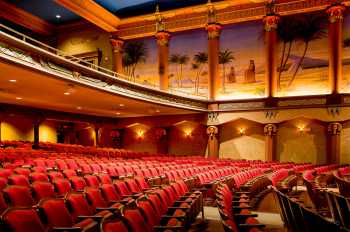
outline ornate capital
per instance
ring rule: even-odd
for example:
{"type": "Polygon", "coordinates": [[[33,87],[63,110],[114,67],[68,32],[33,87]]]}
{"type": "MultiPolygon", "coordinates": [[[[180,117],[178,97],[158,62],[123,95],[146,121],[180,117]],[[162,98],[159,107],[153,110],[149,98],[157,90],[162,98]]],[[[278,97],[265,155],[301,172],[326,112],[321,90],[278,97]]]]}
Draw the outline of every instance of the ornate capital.
{"type": "Polygon", "coordinates": [[[264,127],[264,132],[265,136],[275,136],[277,132],[277,126],[274,124],[266,124],[264,127]]]}
{"type": "Polygon", "coordinates": [[[110,41],[113,48],[113,52],[116,53],[121,52],[124,44],[124,41],[122,39],[116,38],[111,38],[110,41]]]}
{"type": "Polygon", "coordinates": [[[209,126],[206,131],[209,136],[210,139],[213,139],[218,133],[219,132],[218,127],[214,126],[209,126]]]}
{"type": "Polygon", "coordinates": [[[277,15],[268,15],[263,18],[264,28],[265,31],[268,32],[272,31],[277,29],[279,21],[280,21],[280,17],[277,15]]]}
{"type": "Polygon", "coordinates": [[[220,37],[221,29],[222,31],[222,26],[220,24],[216,23],[206,24],[206,29],[208,33],[208,39],[216,39],[220,37]]]}
{"type": "Polygon", "coordinates": [[[331,122],[333,123],[329,123],[328,128],[328,134],[333,135],[340,135],[340,134],[342,130],[342,125],[340,123],[336,122],[331,122]]]}
{"type": "Polygon", "coordinates": [[[338,21],[343,21],[344,16],[344,12],[346,9],[346,7],[344,5],[340,4],[336,4],[331,6],[326,10],[326,11],[329,17],[329,22],[331,23],[340,22],[338,21]]]}
{"type": "Polygon", "coordinates": [[[157,44],[163,46],[167,46],[169,45],[170,37],[170,33],[163,31],[159,32],[157,32],[155,36],[157,41],[157,44]]]}

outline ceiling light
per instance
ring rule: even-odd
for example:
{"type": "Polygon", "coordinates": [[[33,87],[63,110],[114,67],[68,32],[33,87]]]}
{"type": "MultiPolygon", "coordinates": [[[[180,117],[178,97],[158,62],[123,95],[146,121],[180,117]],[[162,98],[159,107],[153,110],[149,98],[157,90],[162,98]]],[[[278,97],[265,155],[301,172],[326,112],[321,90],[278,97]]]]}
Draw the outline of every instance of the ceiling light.
{"type": "Polygon", "coordinates": [[[119,112],[114,113],[117,115],[118,115],[122,114],[119,112]]]}
{"type": "Polygon", "coordinates": [[[80,106],[78,106],[77,109],[80,110],[83,108],[80,106]]]}
{"type": "Polygon", "coordinates": [[[58,19],[62,18],[61,17],[61,15],[57,14],[56,17],[58,19]]]}
{"type": "Polygon", "coordinates": [[[70,95],[70,92],[65,92],[64,95],[70,95]]]}
{"type": "Polygon", "coordinates": [[[16,97],[17,100],[22,100],[24,98],[20,97],[16,97]]]}
{"type": "Polygon", "coordinates": [[[14,83],[18,80],[12,79],[10,80],[8,81],[14,83]]]}
{"type": "Polygon", "coordinates": [[[161,111],[158,109],[156,109],[155,112],[158,113],[161,111]]]}
{"type": "Polygon", "coordinates": [[[121,103],[122,104],[119,104],[120,107],[124,107],[125,105],[121,103]]]}

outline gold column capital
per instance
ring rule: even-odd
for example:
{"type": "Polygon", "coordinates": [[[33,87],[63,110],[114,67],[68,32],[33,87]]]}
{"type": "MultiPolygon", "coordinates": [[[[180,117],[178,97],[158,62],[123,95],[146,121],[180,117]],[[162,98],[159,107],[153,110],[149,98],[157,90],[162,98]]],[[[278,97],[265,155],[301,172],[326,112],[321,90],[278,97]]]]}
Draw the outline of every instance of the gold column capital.
{"type": "Polygon", "coordinates": [[[111,39],[110,37],[110,42],[113,48],[113,51],[114,53],[121,52],[124,44],[124,40],[123,40],[119,38],[112,37],[111,39]]]}
{"type": "Polygon", "coordinates": [[[344,13],[346,9],[346,7],[344,5],[340,4],[335,4],[330,6],[329,6],[326,11],[327,15],[328,13],[328,18],[330,23],[334,23],[343,21],[344,17],[344,13]]]}
{"type": "Polygon", "coordinates": [[[160,31],[155,34],[156,41],[157,39],[157,44],[163,46],[167,46],[169,45],[170,37],[170,33],[165,31],[160,31]]]}
{"type": "Polygon", "coordinates": [[[264,132],[265,136],[271,136],[271,137],[276,135],[277,133],[277,126],[274,124],[266,124],[264,127],[264,132]]]}
{"type": "Polygon", "coordinates": [[[279,21],[280,21],[280,16],[278,15],[266,15],[263,19],[264,26],[264,30],[267,32],[269,32],[277,29],[279,21]]]}
{"type": "Polygon", "coordinates": [[[211,24],[207,24],[205,28],[207,30],[208,34],[208,39],[216,39],[220,37],[221,32],[222,28],[221,24],[217,23],[209,23],[211,24]]]}
{"type": "Polygon", "coordinates": [[[340,135],[340,134],[342,130],[342,124],[337,122],[333,122],[328,124],[328,128],[327,130],[329,135],[340,135]]]}

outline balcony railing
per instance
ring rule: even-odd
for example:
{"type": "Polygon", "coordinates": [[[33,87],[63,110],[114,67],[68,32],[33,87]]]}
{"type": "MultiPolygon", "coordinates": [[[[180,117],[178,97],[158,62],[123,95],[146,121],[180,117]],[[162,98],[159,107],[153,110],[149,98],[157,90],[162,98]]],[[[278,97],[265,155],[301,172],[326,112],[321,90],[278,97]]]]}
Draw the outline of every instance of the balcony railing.
{"type": "Polygon", "coordinates": [[[200,100],[208,100],[207,96],[200,95],[196,95],[188,92],[173,88],[170,88],[166,91],[160,90],[158,86],[145,85],[136,81],[129,81],[134,78],[121,74],[115,72],[111,70],[86,61],[78,57],[71,55],[66,52],[50,46],[31,37],[17,31],[5,25],[0,24],[0,31],[7,34],[7,35],[21,40],[26,43],[38,48],[43,49],[53,55],[58,56],[63,59],[67,62],[77,65],[83,65],[87,68],[91,69],[91,71],[97,71],[116,79],[122,80],[131,84],[144,87],[144,88],[172,94],[177,95],[183,97],[195,99],[200,100]]]}

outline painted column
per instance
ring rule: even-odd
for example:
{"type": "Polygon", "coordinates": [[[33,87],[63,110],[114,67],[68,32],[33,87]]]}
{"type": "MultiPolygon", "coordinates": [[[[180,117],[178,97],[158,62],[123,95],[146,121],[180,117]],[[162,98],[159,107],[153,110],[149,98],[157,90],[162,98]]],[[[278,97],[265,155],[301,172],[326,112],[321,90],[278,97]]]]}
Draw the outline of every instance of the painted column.
{"type": "Polygon", "coordinates": [[[120,74],[123,74],[123,49],[124,41],[121,39],[112,37],[110,40],[111,44],[113,48],[113,57],[114,67],[114,71],[120,74]]]}
{"type": "Polygon", "coordinates": [[[95,136],[94,141],[94,145],[97,147],[99,147],[100,130],[101,128],[95,126],[94,129],[95,136]]]}
{"type": "Polygon", "coordinates": [[[219,158],[219,149],[218,132],[218,127],[214,126],[210,126],[207,128],[208,140],[208,158],[219,158]]]}
{"type": "Polygon", "coordinates": [[[264,126],[265,144],[265,161],[276,161],[276,142],[277,126],[274,124],[268,124],[264,126]]]}
{"type": "Polygon", "coordinates": [[[277,59],[278,55],[277,54],[278,46],[277,29],[280,18],[279,16],[272,13],[267,15],[263,18],[264,28],[265,34],[264,32],[265,42],[265,54],[266,58],[265,71],[266,72],[265,77],[265,94],[267,98],[275,97],[277,93],[277,59]]]}
{"type": "Polygon", "coordinates": [[[220,84],[219,73],[219,42],[221,30],[222,28],[220,24],[216,23],[211,23],[206,26],[206,29],[208,33],[208,75],[208,84],[209,100],[215,100],[217,97],[220,84]]]}
{"type": "Polygon", "coordinates": [[[155,138],[157,142],[157,154],[168,154],[168,130],[166,128],[162,128],[160,127],[155,129],[155,138]]]}
{"type": "Polygon", "coordinates": [[[331,91],[331,94],[338,94],[340,89],[340,83],[342,79],[343,75],[342,70],[342,62],[343,54],[342,56],[343,48],[343,15],[346,7],[340,4],[336,4],[329,7],[326,11],[329,17],[328,30],[328,40],[329,52],[328,50],[329,58],[329,83],[331,91]]]}
{"type": "Polygon", "coordinates": [[[158,51],[158,62],[159,82],[159,87],[162,91],[163,90],[167,91],[169,87],[169,78],[168,74],[169,70],[169,49],[170,33],[169,33],[165,31],[158,31],[155,36],[157,41],[158,51]]]}
{"type": "Polygon", "coordinates": [[[39,146],[40,140],[40,133],[39,131],[40,125],[45,119],[40,117],[39,115],[39,117],[33,120],[33,143],[32,148],[34,149],[38,149],[41,147],[39,146]]]}
{"type": "Polygon", "coordinates": [[[327,159],[327,163],[339,164],[340,162],[340,157],[341,137],[342,126],[340,123],[336,122],[331,122],[333,123],[329,123],[328,128],[328,148],[327,159]]]}

